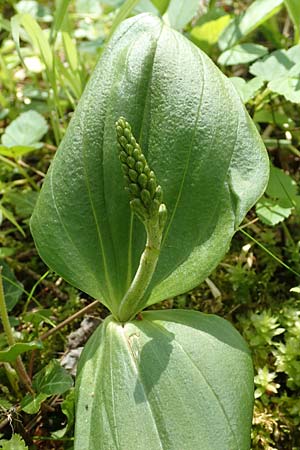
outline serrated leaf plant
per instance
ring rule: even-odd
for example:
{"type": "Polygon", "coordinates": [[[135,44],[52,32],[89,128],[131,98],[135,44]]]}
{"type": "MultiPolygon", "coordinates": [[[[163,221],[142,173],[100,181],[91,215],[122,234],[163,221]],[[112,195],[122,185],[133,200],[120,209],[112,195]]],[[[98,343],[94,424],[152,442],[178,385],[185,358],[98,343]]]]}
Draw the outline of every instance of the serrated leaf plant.
{"type": "Polygon", "coordinates": [[[87,343],[80,360],[76,386],[76,410],[75,450],[119,449],[124,450],[183,450],[249,450],[253,400],[253,376],[251,356],[243,339],[231,325],[221,318],[189,310],[142,311],[147,307],[193,288],[208,276],[227,250],[232,236],[246,213],[262,194],[267,182],[269,165],[263,144],[234,87],[206,56],[182,35],[166,26],[159,18],[143,14],[123,22],[112,38],[95,69],[47,175],[31,220],[31,229],[40,255],[49,266],[73,285],[102,302],[111,312],[87,343]]]}

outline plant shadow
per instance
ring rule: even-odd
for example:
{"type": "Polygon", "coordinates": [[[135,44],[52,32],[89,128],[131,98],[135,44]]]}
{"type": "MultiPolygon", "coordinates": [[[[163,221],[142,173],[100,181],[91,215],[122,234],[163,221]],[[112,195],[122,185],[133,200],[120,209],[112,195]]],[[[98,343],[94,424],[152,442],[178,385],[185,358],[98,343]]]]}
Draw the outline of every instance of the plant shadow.
{"type": "Polygon", "coordinates": [[[138,376],[136,383],[134,394],[134,399],[137,404],[147,402],[150,395],[153,394],[153,389],[158,382],[168,366],[173,349],[174,349],[172,342],[176,336],[162,327],[149,321],[143,321],[142,331],[151,339],[143,346],[137,362],[138,376]]]}

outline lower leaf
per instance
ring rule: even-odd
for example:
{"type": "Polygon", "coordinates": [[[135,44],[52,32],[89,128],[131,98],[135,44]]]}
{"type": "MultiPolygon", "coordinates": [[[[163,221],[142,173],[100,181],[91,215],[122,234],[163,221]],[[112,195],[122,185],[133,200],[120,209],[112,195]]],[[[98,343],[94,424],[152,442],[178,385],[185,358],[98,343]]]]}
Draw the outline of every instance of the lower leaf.
{"type": "Polygon", "coordinates": [[[168,450],[249,450],[253,400],[253,373],[251,357],[244,341],[235,329],[223,319],[193,311],[172,310],[168,311],[147,311],[142,314],[142,320],[134,320],[123,325],[108,317],[96,331],[88,342],[80,360],[76,389],[77,409],[75,440],[75,450],[137,450],[168,450]]]}

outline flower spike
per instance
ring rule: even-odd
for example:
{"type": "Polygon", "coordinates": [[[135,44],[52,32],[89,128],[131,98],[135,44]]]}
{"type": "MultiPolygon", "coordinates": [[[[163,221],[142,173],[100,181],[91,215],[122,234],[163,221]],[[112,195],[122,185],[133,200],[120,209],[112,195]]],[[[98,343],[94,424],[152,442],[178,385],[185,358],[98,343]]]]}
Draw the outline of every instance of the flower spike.
{"type": "Polygon", "coordinates": [[[163,196],[161,186],[158,185],[155,173],[150,168],[139,144],[136,140],[132,132],[130,124],[121,116],[116,123],[117,138],[119,145],[119,158],[121,162],[126,185],[126,189],[129,193],[131,198],[130,204],[133,211],[143,223],[152,220],[159,220],[160,225],[163,229],[166,219],[166,206],[162,203],[163,196]]]}

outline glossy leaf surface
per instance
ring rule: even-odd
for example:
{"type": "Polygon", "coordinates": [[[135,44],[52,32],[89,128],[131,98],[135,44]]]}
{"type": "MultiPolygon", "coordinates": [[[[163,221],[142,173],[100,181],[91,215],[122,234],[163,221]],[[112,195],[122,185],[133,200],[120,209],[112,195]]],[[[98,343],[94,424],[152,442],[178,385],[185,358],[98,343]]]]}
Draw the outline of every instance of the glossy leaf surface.
{"type": "Polygon", "coordinates": [[[161,449],[184,450],[249,450],[253,399],[253,374],[251,357],[242,338],[230,324],[221,318],[192,311],[174,310],[170,311],[154,311],[143,313],[143,320],[129,322],[123,326],[109,318],[98,328],[87,344],[80,359],[77,383],[77,419],[75,437],[75,450],[99,450],[103,449],[126,450],[156,450],[161,449]]]}
{"type": "Polygon", "coordinates": [[[207,276],[227,251],[232,235],[247,211],[262,194],[268,178],[268,162],[263,144],[239,97],[231,83],[216,67],[205,54],[179,33],[167,27],[157,18],[146,13],[123,22],[99,62],[83,95],[47,176],[31,222],[33,235],[40,254],[48,265],[72,284],[95,298],[99,298],[115,313],[137,269],[145,243],[145,232],[141,223],[131,214],[128,195],[124,188],[123,176],[118,156],[115,122],[121,116],[126,117],[162,187],[168,212],[161,253],[155,273],[146,295],[150,304],[191,289],[207,276]]]}

